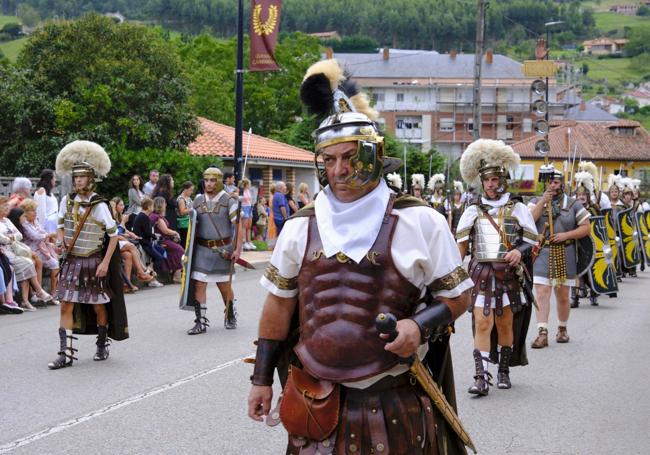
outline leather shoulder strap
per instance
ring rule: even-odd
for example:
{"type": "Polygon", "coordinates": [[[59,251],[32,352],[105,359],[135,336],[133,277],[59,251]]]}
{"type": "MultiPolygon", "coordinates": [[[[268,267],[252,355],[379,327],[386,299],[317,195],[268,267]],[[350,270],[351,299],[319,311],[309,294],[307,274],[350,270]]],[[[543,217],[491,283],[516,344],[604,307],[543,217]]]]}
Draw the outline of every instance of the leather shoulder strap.
{"type": "Polygon", "coordinates": [[[426,202],[418,198],[408,195],[401,195],[396,198],[394,203],[393,208],[397,210],[413,207],[417,207],[419,206],[426,207],[430,207],[426,202]]]}
{"type": "Polygon", "coordinates": [[[288,219],[292,219],[297,218],[314,216],[315,214],[315,207],[314,202],[311,202],[305,206],[289,217],[288,219]]]}

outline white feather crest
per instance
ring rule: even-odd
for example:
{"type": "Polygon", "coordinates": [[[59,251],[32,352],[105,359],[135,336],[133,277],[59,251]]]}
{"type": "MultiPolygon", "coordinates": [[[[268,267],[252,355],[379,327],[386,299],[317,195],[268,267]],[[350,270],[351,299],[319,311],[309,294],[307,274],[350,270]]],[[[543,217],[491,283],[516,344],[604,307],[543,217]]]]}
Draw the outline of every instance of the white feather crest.
{"type": "Polygon", "coordinates": [[[412,182],[412,186],[418,185],[423,191],[425,187],[425,178],[423,174],[412,174],[411,176],[412,182]]]}
{"type": "Polygon", "coordinates": [[[463,183],[460,181],[458,181],[454,180],[453,183],[454,190],[461,193],[462,194],[464,190],[463,183]]]}
{"type": "Polygon", "coordinates": [[[580,171],[587,172],[592,175],[592,176],[595,182],[598,178],[598,169],[594,163],[590,161],[580,161],[578,165],[579,172],[580,171]]]}
{"type": "Polygon", "coordinates": [[[387,179],[390,185],[401,190],[403,185],[402,179],[399,173],[390,173],[386,175],[386,179],[387,179]]]}
{"type": "Polygon", "coordinates": [[[439,174],[434,174],[429,180],[427,187],[430,190],[434,190],[437,184],[438,185],[444,185],[445,183],[445,175],[441,173],[439,174]]]}
{"type": "Polygon", "coordinates": [[[109,157],[104,148],[94,142],[81,140],[77,140],[66,145],[58,154],[56,160],[56,173],[60,175],[70,174],[75,163],[86,162],[91,165],[94,170],[97,177],[104,178],[109,172],[111,168],[111,162],[109,157]]]}
{"type": "Polygon", "coordinates": [[[624,190],[626,190],[631,191],[633,188],[632,183],[632,179],[628,177],[625,177],[620,179],[620,184],[619,186],[624,190]]]}
{"type": "Polygon", "coordinates": [[[640,179],[634,179],[631,179],[631,183],[633,190],[639,190],[642,182],[640,179]]]}
{"type": "Polygon", "coordinates": [[[623,189],[622,182],[621,183],[622,178],[620,175],[610,174],[608,176],[608,189],[615,185],[620,189],[623,189]]]}
{"type": "Polygon", "coordinates": [[[511,172],[519,166],[521,160],[518,154],[509,146],[502,141],[498,140],[484,139],[478,139],[469,145],[461,156],[460,163],[461,176],[465,182],[472,186],[480,187],[481,183],[479,173],[479,169],[484,166],[502,166],[506,169],[511,172]]]}
{"type": "Polygon", "coordinates": [[[594,179],[593,175],[589,172],[585,171],[580,171],[575,174],[574,178],[576,185],[576,189],[580,187],[580,186],[584,186],[590,193],[593,193],[594,187],[594,179]]]}

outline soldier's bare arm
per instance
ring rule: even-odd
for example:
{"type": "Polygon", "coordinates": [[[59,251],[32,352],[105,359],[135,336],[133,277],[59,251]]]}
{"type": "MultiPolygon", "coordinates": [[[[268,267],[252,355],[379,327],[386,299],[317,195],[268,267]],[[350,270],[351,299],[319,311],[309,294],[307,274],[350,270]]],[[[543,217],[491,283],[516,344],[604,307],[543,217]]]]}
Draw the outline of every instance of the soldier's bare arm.
{"type": "Polygon", "coordinates": [[[282,298],[268,293],[262,312],[260,320],[258,345],[255,369],[253,377],[253,385],[250,392],[248,402],[248,414],[251,419],[262,422],[264,416],[270,412],[273,394],[271,385],[273,381],[273,375],[277,362],[279,342],[287,338],[293,313],[297,302],[297,298],[282,298]]]}

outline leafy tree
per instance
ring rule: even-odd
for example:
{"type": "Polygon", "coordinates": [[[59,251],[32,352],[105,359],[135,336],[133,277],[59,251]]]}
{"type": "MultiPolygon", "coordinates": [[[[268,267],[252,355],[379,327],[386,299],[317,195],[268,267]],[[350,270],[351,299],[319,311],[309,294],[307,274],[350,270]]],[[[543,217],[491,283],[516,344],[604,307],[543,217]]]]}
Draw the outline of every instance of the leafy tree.
{"type": "Polygon", "coordinates": [[[52,99],[55,127],[61,134],[94,140],[109,148],[120,145],[134,150],[150,147],[164,149],[184,149],[199,133],[194,114],[188,104],[188,82],[182,74],[182,67],[172,48],[154,32],[144,27],[126,24],[118,25],[108,18],[91,13],[76,21],[50,23],[33,34],[19,56],[18,66],[32,72],[34,85],[52,99]]]}
{"type": "MultiPolygon", "coordinates": [[[[281,35],[276,51],[276,57],[282,70],[274,72],[247,72],[244,79],[244,125],[247,130],[250,126],[256,134],[266,135],[289,127],[302,112],[298,91],[306,69],[321,58],[318,39],[299,33],[281,35]]],[[[236,40],[220,40],[206,34],[203,34],[186,43],[175,41],[191,82],[191,103],[197,114],[228,125],[233,125],[235,112],[234,102],[235,64],[236,40]]]]}
{"type": "Polygon", "coordinates": [[[41,19],[39,14],[37,10],[33,7],[28,4],[24,3],[20,3],[16,8],[16,14],[23,24],[29,27],[34,27],[39,23],[41,19]]]}
{"type": "Polygon", "coordinates": [[[625,47],[625,51],[626,55],[630,57],[634,57],[643,53],[650,53],[650,28],[644,27],[636,27],[638,28],[633,28],[629,36],[629,41],[625,47]]]}
{"type": "Polygon", "coordinates": [[[141,150],[128,150],[122,147],[118,147],[109,151],[112,162],[112,169],[106,179],[100,184],[99,188],[102,193],[108,195],[117,195],[126,196],[128,191],[127,184],[130,177],[135,174],[143,175],[150,169],[157,169],[162,173],[168,173],[172,174],[176,183],[176,190],[180,192],[179,185],[185,181],[191,181],[196,184],[201,177],[204,170],[211,165],[223,166],[220,158],[212,156],[191,156],[187,152],[169,149],[165,150],[148,148],[141,150]]]}
{"type": "Polygon", "coordinates": [[[32,175],[38,170],[53,166],[56,152],[65,144],[65,140],[55,126],[54,108],[55,100],[36,86],[32,72],[28,70],[21,70],[9,65],[0,67],[0,95],[0,132],[0,153],[3,163],[1,172],[5,175],[32,175]]]}
{"type": "Polygon", "coordinates": [[[14,23],[10,22],[5,24],[0,31],[0,33],[4,33],[10,37],[10,39],[15,39],[19,37],[21,35],[22,29],[21,25],[18,23],[14,23]]]}
{"type": "Polygon", "coordinates": [[[331,47],[335,53],[372,53],[376,52],[379,45],[378,41],[368,36],[362,35],[345,36],[340,40],[325,40],[321,43],[327,47],[331,47]]]}
{"type": "Polygon", "coordinates": [[[650,9],[649,7],[645,5],[641,5],[638,9],[636,14],[638,15],[636,16],[650,16],[650,9]]]}

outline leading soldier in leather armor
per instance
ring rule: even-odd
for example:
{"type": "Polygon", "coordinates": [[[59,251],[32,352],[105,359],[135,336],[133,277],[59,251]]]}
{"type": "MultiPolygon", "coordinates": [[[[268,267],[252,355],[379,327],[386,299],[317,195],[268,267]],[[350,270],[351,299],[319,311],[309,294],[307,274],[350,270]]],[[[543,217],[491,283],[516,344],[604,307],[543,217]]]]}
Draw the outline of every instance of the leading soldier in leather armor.
{"type": "Polygon", "coordinates": [[[47,366],[52,370],[72,366],[77,349],[73,348],[74,333],[85,334],[97,334],[97,349],[93,359],[97,361],[106,360],[109,356],[108,346],[110,342],[109,337],[118,341],[128,338],[128,327],[124,302],[117,233],[117,225],[110,210],[109,201],[94,192],[96,182],[107,175],[111,166],[109,157],[100,145],[87,141],[74,141],[63,148],[57,156],[56,169],[59,175],[72,174],[74,192],[63,197],[59,211],[57,245],[63,247],[64,251],[56,295],[61,302],[59,335],[60,347],[57,358],[47,366]]]}
{"type": "Polygon", "coordinates": [[[447,453],[466,453],[462,443],[400,359],[415,355],[422,357],[451,404],[455,404],[450,354],[448,344],[451,323],[469,308],[468,289],[472,287],[444,218],[425,203],[410,196],[401,196],[389,189],[381,174],[398,168],[398,161],[384,156],[383,140],[368,108],[367,99],[348,84],[342,90],[342,72],[335,61],[328,60],[315,64],[308,72],[301,88],[301,98],[306,101],[315,92],[332,92],[319,113],[328,115],[315,132],[316,160],[322,159],[321,182],[325,186],[314,201],[287,221],[260,284],[269,292],[262,312],[252,388],[247,405],[250,418],[272,424],[282,422],[289,434],[288,454],[332,453],[337,454],[436,454],[444,447],[447,453]],[[377,314],[391,312],[397,317],[397,338],[390,342],[374,327],[377,314]],[[276,366],[284,388],[278,412],[271,410],[273,377],[276,366]]]}
{"type": "Polygon", "coordinates": [[[543,244],[534,266],[533,277],[536,298],[539,308],[536,312],[538,335],[530,347],[540,349],[548,346],[548,325],[551,291],[555,293],[558,317],[558,330],[556,337],[556,343],[569,343],[567,327],[570,311],[569,292],[571,287],[576,285],[577,269],[575,240],[590,235],[589,213],[577,200],[565,194],[563,173],[550,165],[545,165],[540,172],[548,175],[547,186],[543,196],[530,201],[528,206],[536,222],[538,231],[544,236],[543,244]]]}
{"type": "Polygon", "coordinates": [[[480,139],[470,145],[461,157],[460,166],[463,179],[469,184],[482,189],[482,195],[479,201],[466,209],[459,222],[456,235],[461,257],[470,252],[469,274],[474,282],[474,288],[472,292],[473,312],[475,382],[467,392],[480,396],[488,395],[492,377],[487,368],[490,362],[498,363],[497,388],[510,389],[509,366],[526,365],[525,339],[531,314],[530,284],[527,280],[528,275],[523,261],[537,241],[537,229],[528,209],[524,204],[513,200],[507,190],[510,173],[519,166],[520,158],[512,149],[501,141],[480,139]]]}
{"type": "Polygon", "coordinates": [[[224,303],[224,325],[226,329],[235,329],[237,325],[237,316],[234,305],[234,296],[231,284],[234,272],[233,265],[241,255],[242,240],[241,232],[237,218],[238,210],[238,201],[236,193],[230,194],[225,191],[222,171],[215,167],[208,167],[203,174],[204,192],[196,197],[193,203],[193,208],[196,213],[196,224],[192,231],[192,252],[189,298],[193,300],[193,304],[187,304],[188,309],[193,307],[195,314],[195,325],[186,332],[190,335],[204,334],[210,322],[206,317],[207,307],[207,283],[216,283],[224,303]]]}

